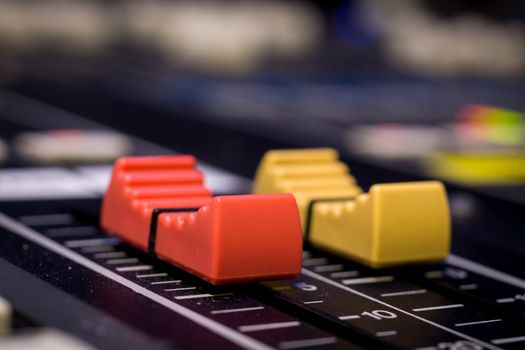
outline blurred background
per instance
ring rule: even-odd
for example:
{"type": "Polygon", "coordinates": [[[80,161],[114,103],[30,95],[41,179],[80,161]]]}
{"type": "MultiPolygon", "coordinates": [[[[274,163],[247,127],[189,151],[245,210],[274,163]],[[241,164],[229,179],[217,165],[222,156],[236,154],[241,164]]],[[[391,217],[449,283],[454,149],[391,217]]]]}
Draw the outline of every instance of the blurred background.
{"type": "Polygon", "coordinates": [[[205,160],[251,177],[262,152],[270,147],[296,147],[335,146],[353,164],[365,163],[393,171],[385,176],[372,173],[356,174],[363,184],[398,178],[392,174],[421,178],[439,178],[524,203],[525,157],[525,2],[518,0],[446,0],[250,1],[1,0],[0,5],[0,113],[4,123],[1,132],[0,155],[6,165],[107,161],[134,151],[125,134],[135,135],[177,151],[191,152],[205,160]],[[83,122],[70,122],[72,114],[98,122],[115,129],[113,134],[83,122]]]}

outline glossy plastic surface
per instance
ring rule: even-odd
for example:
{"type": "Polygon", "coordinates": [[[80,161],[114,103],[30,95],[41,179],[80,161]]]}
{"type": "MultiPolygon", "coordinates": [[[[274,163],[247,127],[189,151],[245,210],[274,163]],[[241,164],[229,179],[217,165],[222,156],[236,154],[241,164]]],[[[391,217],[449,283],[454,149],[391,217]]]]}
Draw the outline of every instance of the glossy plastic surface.
{"type": "Polygon", "coordinates": [[[173,213],[162,213],[158,217],[154,250],[157,256],[189,271],[214,284],[234,283],[292,277],[300,272],[302,243],[300,221],[294,197],[287,194],[222,196],[213,198],[209,190],[204,187],[202,174],[196,169],[196,160],[191,156],[160,156],[148,157],[121,158],[115,164],[110,185],[104,198],[101,216],[101,227],[144,250],[148,250],[152,213],[155,208],[198,208],[198,210],[173,213]]]}
{"type": "Polygon", "coordinates": [[[353,198],[363,191],[357,186],[356,181],[345,164],[339,161],[337,151],[327,148],[299,150],[282,150],[268,151],[264,156],[257,171],[254,184],[254,193],[293,193],[297,201],[303,226],[305,226],[308,207],[311,200],[318,199],[353,198]]]}
{"type": "Polygon", "coordinates": [[[373,267],[378,267],[427,261],[436,261],[444,258],[448,255],[450,243],[450,221],[446,194],[443,184],[434,181],[387,184],[379,184],[372,186],[369,193],[362,193],[344,164],[339,161],[336,150],[326,149],[290,151],[271,151],[265,155],[258,170],[254,189],[255,193],[270,193],[289,192],[296,195],[303,222],[303,227],[309,241],[314,245],[357,260],[373,267]]]}

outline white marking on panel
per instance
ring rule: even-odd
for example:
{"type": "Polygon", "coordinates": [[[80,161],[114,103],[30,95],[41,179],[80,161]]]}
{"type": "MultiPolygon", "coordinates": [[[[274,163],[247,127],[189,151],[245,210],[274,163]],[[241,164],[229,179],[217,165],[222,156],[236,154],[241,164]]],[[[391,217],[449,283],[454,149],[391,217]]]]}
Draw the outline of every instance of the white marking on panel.
{"type": "Polygon", "coordinates": [[[494,319],[492,320],[477,321],[473,322],[459,323],[455,324],[456,327],[468,326],[473,325],[483,324],[497,322],[503,321],[500,319],[494,319]]]}
{"type": "Polygon", "coordinates": [[[249,325],[245,325],[238,327],[238,330],[244,333],[249,332],[268,330],[274,329],[287,328],[291,327],[300,326],[300,322],[296,321],[290,321],[288,322],[283,322],[269,323],[261,324],[249,325]]]}
{"type": "Polygon", "coordinates": [[[71,214],[65,213],[60,214],[36,215],[27,216],[23,216],[17,217],[21,222],[26,225],[36,226],[55,225],[68,225],[74,222],[74,218],[71,214]]]}
{"type": "Polygon", "coordinates": [[[293,349],[311,347],[332,344],[337,342],[337,338],[333,337],[327,337],[323,338],[318,338],[298,340],[281,342],[278,345],[279,349],[285,350],[289,349],[293,349]]]}
{"type": "Polygon", "coordinates": [[[413,311],[418,312],[427,311],[438,310],[455,308],[459,308],[465,306],[462,304],[451,304],[449,305],[442,305],[438,306],[426,307],[412,309],[413,311]]]}
{"type": "Polygon", "coordinates": [[[496,345],[499,345],[513,343],[525,341],[525,336],[517,336],[519,337],[514,337],[497,339],[491,340],[492,343],[496,345]]]}
{"type": "Polygon", "coordinates": [[[379,296],[383,297],[390,297],[399,296],[412,295],[423,294],[427,292],[428,291],[424,289],[421,289],[417,290],[413,290],[396,292],[388,293],[384,293],[379,296]]]}
{"type": "Polygon", "coordinates": [[[265,309],[264,308],[263,306],[259,306],[257,307],[250,307],[233,309],[229,309],[215,310],[211,311],[211,314],[219,314],[234,313],[252,311],[265,309]]]}
{"type": "Polygon", "coordinates": [[[119,272],[141,271],[144,271],[153,269],[153,266],[149,265],[135,265],[137,266],[132,266],[118,267],[115,269],[119,272]]]}
{"type": "Polygon", "coordinates": [[[390,282],[394,280],[394,276],[381,276],[377,277],[366,277],[364,278],[346,279],[341,282],[346,285],[353,285],[366,284],[375,283],[386,282],[390,282]]]}

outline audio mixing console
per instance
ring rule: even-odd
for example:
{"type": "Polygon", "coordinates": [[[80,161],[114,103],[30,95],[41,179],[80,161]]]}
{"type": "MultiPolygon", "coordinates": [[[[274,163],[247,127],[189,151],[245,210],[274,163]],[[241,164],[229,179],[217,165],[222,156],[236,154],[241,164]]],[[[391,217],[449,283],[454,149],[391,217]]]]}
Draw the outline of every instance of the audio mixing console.
{"type": "MultiPolygon", "coordinates": [[[[300,274],[293,278],[253,283],[215,286],[149,254],[102,230],[100,224],[101,199],[112,169],[108,162],[83,165],[72,163],[44,166],[14,154],[6,165],[11,168],[0,171],[0,228],[2,239],[0,246],[0,295],[12,305],[11,327],[5,327],[10,335],[0,337],[0,348],[13,349],[31,334],[43,334],[44,329],[56,329],[68,335],[68,349],[361,349],[423,349],[428,350],[525,349],[525,283],[523,271],[523,239],[507,232],[519,233],[520,206],[453,188],[449,193],[453,224],[452,251],[443,262],[419,263],[373,268],[304,243],[300,274]]],[[[5,138],[20,132],[67,128],[107,130],[103,126],[19,95],[2,92],[3,103],[1,136],[5,138]],[[28,113],[36,123],[28,126],[28,113]]],[[[202,168],[214,194],[250,193],[251,182],[248,178],[205,164],[202,168]]],[[[131,155],[167,154],[173,151],[122,133],[132,147],[131,155]]]]}

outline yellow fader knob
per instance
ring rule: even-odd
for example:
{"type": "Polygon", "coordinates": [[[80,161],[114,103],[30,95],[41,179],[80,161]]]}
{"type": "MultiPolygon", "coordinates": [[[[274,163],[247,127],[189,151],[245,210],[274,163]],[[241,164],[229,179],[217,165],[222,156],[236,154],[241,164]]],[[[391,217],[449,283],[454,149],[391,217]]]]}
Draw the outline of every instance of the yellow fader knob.
{"type": "Polygon", "coordinates": [[[257,171],[254,188],[254,193],[292,193],[296,198],[301,217],[305,237],[313,245],[357,260],[373,267],[441,260],[448,255],[450,243],[450,219],[445,189],[441,182],[433,181],[380,184],[373,185],[368,193],[363,193],[350,174],[347,166],[339,161],[337,152],[332,149],[306,149],[302,150],[290,150],[270,151],[265,154],[257,171]]]}

